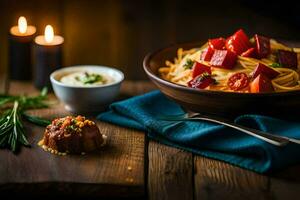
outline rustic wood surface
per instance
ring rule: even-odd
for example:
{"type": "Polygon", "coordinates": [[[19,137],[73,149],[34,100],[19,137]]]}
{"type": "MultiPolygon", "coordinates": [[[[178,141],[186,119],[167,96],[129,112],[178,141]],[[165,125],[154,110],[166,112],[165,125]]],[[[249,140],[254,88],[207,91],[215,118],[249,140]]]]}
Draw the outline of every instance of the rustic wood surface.
{"type": "MultiPolygon", "coordinates": [[[[108,136],[107,145],[99,152],[91,154],[66,156],[56,156],[45,151],[37,145],[38,141],[42,138],[44,128],[39,127],[26,123],[26,130],[28,134],[29,141],[33,146],[30,148],[22,148],[21,152],[16,156],[6,150],[0,151],[0,169],[1,175],[0,180],[0,184],[10,183],[10,187],[4,187],[4,190],[9,190],[13,188],[19,192],[31,193],[33,191],[38,194],[42,194],[46,189],[53,193],[62,194],[72,194],[94,196],[125,197],[129,196],[144,196],[144,142],[145,138],[144,134],[136,131],[97,121],[97,125],[102,133],[108,136]],[[35,187],[28,189],[24,184],[31,186],[27,183],[33,183],[35,187]],[[71,184],[77,184],[75,188],[71,187],[71,184]]],[[[70,114],[63,109],[63,105],[59,103],[49,109],[44,109],[31,111],[32,114],[51,119],[56,117],[70,114]]],[[[33,94],[39,92],[29,83],[16,82],[9,85],[9,93],[13,94],[20,93],[33,94]]],[[[50,98],[53,99],[53,94],[50,98]]]]}
{"type": "Polygon", "coordinates": [[[148,185],[149,199],[184,199],[186,200],[193,199],[193,158],[191,153],[188,153],[178,149],[170,147],[150,141],[148,147],[148,156],[149,160],[148,175],[148,185]]]}
{"type": "MultiPolygon", "coordinates": [[[[270,176],[263,175],[239,168],[226,163],[194,155],[187,152],[160,144],[154,141],[149,141],[143,133],[98,121],[101,132],[109,136],[108,145],[97,154],[81,156],[67,156],[63,157],[55,156],[44,151],[35,144],[42,137],[43,128],[26,124],[26,128],[29,135],[29,140],[34,145],[31,149],[23,148],[20,155],[16,156],[5,150],[0,150],[0,192],[12,191],[16,193],[42,195],[46,193],[54,195],[58,194],[84,196],[113,197],[118,198],[123,197],[145,199],[195,199],[203,200],[218,199],[297,199],[300,195],[300,166],[294,166],[270,176]]],[[[152,84],[146,81],[133,82],[127,81],[123,84],[120,99],[144,93],[155,88],[152,84]]],[[[11,82],[9,86],[9,92],[13,94],[22,93],[34,94],[38,92],[30,83],[18,82],[11,82]]],[[[67,114],[62,104],[58,105],[50,109],[32,111],[35,115],[51,118],[67,114]]],[[[0,84],[1,91],[8,87],[0,84]]],[[[55,99],[52,93],[49,98],[55,99]]],[[[1,83],[5,83],[1,77],[1,83]]]]}

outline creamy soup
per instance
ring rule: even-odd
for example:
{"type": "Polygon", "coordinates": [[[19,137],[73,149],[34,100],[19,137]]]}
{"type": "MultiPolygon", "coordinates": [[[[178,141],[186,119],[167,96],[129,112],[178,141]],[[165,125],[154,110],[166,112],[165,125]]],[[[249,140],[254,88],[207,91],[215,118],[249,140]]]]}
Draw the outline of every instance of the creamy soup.
{"type": "Polygon", "coordinates": [[[108,84],[114,82],[114,79],[108,75],[106,74],[93,72],[85,71],[79,71],[81,72],[76,72],[70,73],[64,76],[60,79],[60,82],[70,85],[75,86],[84,86],[99,85],[103,85],[108,84]]]}

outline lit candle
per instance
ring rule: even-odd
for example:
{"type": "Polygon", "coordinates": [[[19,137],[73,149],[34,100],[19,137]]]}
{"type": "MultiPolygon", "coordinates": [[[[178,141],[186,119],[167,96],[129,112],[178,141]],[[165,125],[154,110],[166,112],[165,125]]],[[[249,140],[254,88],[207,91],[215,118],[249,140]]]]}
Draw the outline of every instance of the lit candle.
{"type": "Polygon", "coordinates": [[[32,76],[31,50],[31,46],[34,36],[36,32],[36,28],[33,26],[29,26],[27,25],[27,21],[25,17],[21,16],[18,20],[18,24],[17,26],[13,26],[10,30],[9,39],[9,69],[10,77],[11,79],[22,80],[30,80],[32,76]]]}
{"type": "Polygon", "coordinates": [[[46,25],[44,35],[40,35],[35,38],[34,53],[34,82],[36,87],[39,88],[46,86],[50,87],[51,86],[49,77],[51,73],[62,66],[62,46],[65,39],[61,36],[55,35],[52,25],[46,25]]]}
{"type": "Polygon", "coordinates": [[[55,35],[54,32],[53,27],[51,25],[47,25],[45,28],[44,35],[40,35],[35,38],[35,43],[42,46],[54,46],[63,44],[64,40],[65,39],[61,36],[55,35]]]}

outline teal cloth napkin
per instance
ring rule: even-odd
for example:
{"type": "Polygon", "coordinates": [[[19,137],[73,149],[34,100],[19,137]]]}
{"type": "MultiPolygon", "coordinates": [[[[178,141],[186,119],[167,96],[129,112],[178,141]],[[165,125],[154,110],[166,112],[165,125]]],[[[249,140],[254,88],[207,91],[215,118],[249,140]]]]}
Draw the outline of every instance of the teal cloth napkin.
{"type": "MultiPolygon", "coordinates": [[[[269,173],[289,166],[300,162],[300,145],[290,143],[286,146],[282,147],[277,147],[243,133],[224,126],[206,122],[196,122],[186,121],[174,122],[158,120],[156,114],[172,115],[185,113],[179,105],[168,99],[160,91],[154,91],[144,95],[135,97],[122,101],[111,104],[109,111],[99,115],[98,119],[123,126],[145,131],[149,137],[164,144],[179,148],[207,157],[227,162],[237,166],[251,170],[260,173],[269,173]]],[[[293,122],[264,116],[254,115],[242,115],[235,119],[235,122],[242,125],[276,134],[300,139],[300,122],[294,121],[293,122]]]]}

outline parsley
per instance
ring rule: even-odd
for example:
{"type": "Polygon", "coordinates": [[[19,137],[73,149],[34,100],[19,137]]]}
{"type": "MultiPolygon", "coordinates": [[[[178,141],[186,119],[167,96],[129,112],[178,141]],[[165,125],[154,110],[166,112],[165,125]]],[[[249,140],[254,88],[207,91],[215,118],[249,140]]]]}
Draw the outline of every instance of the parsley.
{"type": "Polygon", "coordinates": [[[190,60],[192,59],[187,59],[186,63],[183,65],[184,69],[192,69],[193,65],[194,65],[194,61],[190,60]]]}
{"type": "Polygon", "coordinates": [[[72,131],[77,131],[77,126],[73,124],[73,125],[68,126],[67,129],[67,130],[72,131]]]}
{"type": "Polygon", "coordinates": [[[84,84],[92,84],[96,82],[102,81],[103,79],[103,77],[101,75],[92,73],[93,74],[90,74],[86,72],[85,71],[85,76],[81,78],[77,77],[74,78],[79,81],[80,81],[84,84]]]}
{"type": "Polygon", "coordinates": [[[283,66],[279,63],[273,63],[269,65],[269,67],[278,68],[278,67],[282,67],[283,66]]]}

